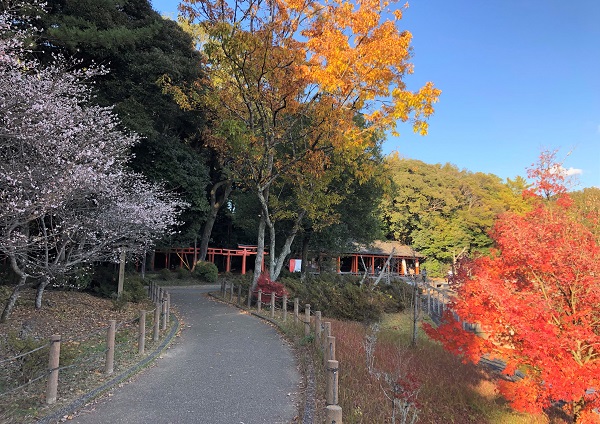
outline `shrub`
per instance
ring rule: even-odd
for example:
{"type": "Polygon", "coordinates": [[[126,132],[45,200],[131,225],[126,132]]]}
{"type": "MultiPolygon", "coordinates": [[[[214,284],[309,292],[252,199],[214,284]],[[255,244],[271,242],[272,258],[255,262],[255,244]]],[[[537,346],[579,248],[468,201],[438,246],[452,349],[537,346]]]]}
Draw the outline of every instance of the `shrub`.
{"type": "Polygon", "coordinates": [[[173,277],[173,275],[171,271],[167,268],[163,268],[158,272],[159,278],[165,281],[168,281],[172,279],[173,277]]]}
{"type": "Polygon", "coordinates": [[[134,274],[130,274],[125,276],[124,285],[123,291],[127,298],[127,301],[137,303],[141,302],[148,298],[148,293],[143,280],[140,275],[134,274]]]}
{"type": "Polygon", "coordinates": [[[287,291],[282,283],[277,282],[270,280],[269,276],[263,273],[258,277],[257,283],[256,290],[262,290],[262,294],[265,295],[265,294],[269,295],[274,292],[276,296],[281,297],[285,295],[288,295],[288,291],[287,291]]]}
{"type": "Polygon", "coordinates": [[[213,283],[217,282],[218,276],[218,269],[216,265],[210,262],[204,261],[198,261],[196,264],[193,275],[199,280],[204,282],[213,283]]]}
{"type": "Polygon", "coordinates": [[[79,266],[70,273],[66,275],[60,275],[54,280],[51,286],[53,288],[59,288],[69,290],[84,290],[92,286],[95,271],[89,266],[79,266]]]}
{"type": "Polygon", "coordinates": [[[184,268],[178,268],[175,273],[176,274],[176,278],[182,280],[187,279],[191,277],[191,273],[188,269],[184,268]]]}
{"type": "Polygon", "coordinates": [[[378,321],[384,312],[395,312],[403,310],[405,305],[402,286],[396,284],[378,286],[374,288],[370,285],[360,284],[361,278],[354,276],[344,276],[334,273],[325,273],[308,278],[303,284],[299,279],[291,277],[282,280],[285,285],[291,292],[291,296],[300,298],[302,303],[309,303],[316,310],[321,310],[326,317],[365,322],[378,321]]]}

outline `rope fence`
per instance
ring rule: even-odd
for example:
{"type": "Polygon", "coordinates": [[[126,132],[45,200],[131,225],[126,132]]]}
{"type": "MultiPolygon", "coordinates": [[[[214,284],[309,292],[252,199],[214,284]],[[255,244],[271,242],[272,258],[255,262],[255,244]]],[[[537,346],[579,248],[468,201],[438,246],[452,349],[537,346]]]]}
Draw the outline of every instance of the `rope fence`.
{"type": "Polygon", "coordinates": [[[148,294],[156,307],[150,311],[141,310],[138,317],[117,323],[116,320],[109,320],[108,325],[82,337],[66,339],[57,334],[50,336],[49,341],[42,345],[0,360],[0,410],[19,403],[40,398],[45,393],[45,403],[51,405],[57,402],[60,393],[77,391],[99,379],[104,379],[115,371],[115,366],[138,360],[138,356],[145,354],[146,344],[158,342],[161,331],[166,330],[170,320],[170,294],[154,283],[150,283],[148,294]]]}

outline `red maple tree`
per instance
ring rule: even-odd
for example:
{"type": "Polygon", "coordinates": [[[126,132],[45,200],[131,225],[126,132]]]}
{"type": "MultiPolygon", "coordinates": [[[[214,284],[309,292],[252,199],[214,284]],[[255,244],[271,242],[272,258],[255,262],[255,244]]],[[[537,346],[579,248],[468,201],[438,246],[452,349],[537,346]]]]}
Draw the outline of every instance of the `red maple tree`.
{"type": "Polygon", "coordinates": [[[463,261],[459,266],[454,283],[456,295],[442,324],[437,329],[429,326],[426,330],[430,336],[442,342],[447,349],[475,362],[485,355],[507,362],[505,373],[511,376],[517,368],[526,376],[521,379],[502,381],[498,388],[517,410],[540,413],[553,402],[561,401],[574,422],[599,423],[600,417],[596,412],[600,406],[600,247],[591,232],[568,212],[569,197],[556,174],[559,166],[546,166],[554,157],[546,152],[541,155],[540,166],[528,174],[536,178],[536,184],[528,194],[534,196],[535,208],[523,215],[508,213],[498,219],[492,232],[495,248],[491,255],[463,261]],[[465,321],[479,324],[482,331],[477,334],[465,331],[455,319],[456,315],[465,321]]]}

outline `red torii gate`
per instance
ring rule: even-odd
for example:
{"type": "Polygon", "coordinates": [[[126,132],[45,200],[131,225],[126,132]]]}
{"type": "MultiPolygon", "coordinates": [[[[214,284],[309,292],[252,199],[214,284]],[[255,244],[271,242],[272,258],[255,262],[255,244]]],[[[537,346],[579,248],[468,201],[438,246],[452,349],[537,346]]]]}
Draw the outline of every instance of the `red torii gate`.
{"type": "MultiPolygon", "coordinates": [[[[224,272],[231,272],[231,259],[234,257],[241,257],[241,274],[246,274],[247,260],[249,257],[257,254],[257,246],[245,245],[238,245],[238,249],[216,248],[208,247],[206,259],[209,262],[215,263],[218,257],[223,257],[225,260],[225,268],[224,272]]],[[[186,268],[191,269],[193,264],[194,259],[198,257],[200,249],[198,248],[188,247],[190,248],[173,248],[161,250],[156,250],[156,253],[161,253],[165,255],[165,268],[169,269],[172,264],[170,258],[172,254],[178,255],[179,263],[179,268],[186,268]]],[[[265,271],[264,256],[261,266],[261,270],[265,271]]],[[[155,270],[155,260],[151,264],[151,269],[155,270]]],[[[268,251],[263,253],[267,255],[268,251]]]]}

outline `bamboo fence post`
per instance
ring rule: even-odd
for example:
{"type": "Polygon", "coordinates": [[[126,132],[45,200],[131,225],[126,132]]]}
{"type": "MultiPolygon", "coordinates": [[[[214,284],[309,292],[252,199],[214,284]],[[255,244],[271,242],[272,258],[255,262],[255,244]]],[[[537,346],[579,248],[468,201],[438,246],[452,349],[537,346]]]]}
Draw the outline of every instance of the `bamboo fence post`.
{"type": "Polygon", "coordinates": [[[46,404],[54,404],[57,399],[58,377],[59,370],[61,335],[52,335],[50,338],[50,346],[48,368],[48,377],[46,393],[46,404]]]}
{"type": "Polygon", "coordinates": [[[112,319],[114,320],[109,320],[109,327],[107,333],[107,345],[105,365],[105,374],[112,374],[114,370],[114,358],[115,342],[116,324],[116,320],[112,319]]]}
{"type": "Polygon", "coordinates": [[[271,299],[270,304],[271,310],[270,314],[271,318],[274,318],[275,314],[275,293],[273,292],[271,292],[271,299]]]}
{"type": "Polygon", "coordinates": [[[309,304],[305,304],[305,336],[308,336],[310,333],[310,313],[311,305],[309,304]]]}
{"type": "Polygon", "coordinates": [[[145,309],[140,311],[139,323],[138,346],[138,354],[143,355],[145,351],[145,335],[146,337],[145,331],[146,313],[145,309]]]}
{"type": "Polygon", "coordinates": [[[262,309],[262,291],[260,288],[258,291],[257,307],[257,311],[260,313],[262,309]]]}
{"type": "Polygon", "coordinates": [[[284,323],[286,322],[287,318],[287,308],[288,300],[287,295],[285,295],[283,296],[282,305],[283,316],[282,318],[284,323]]]}

